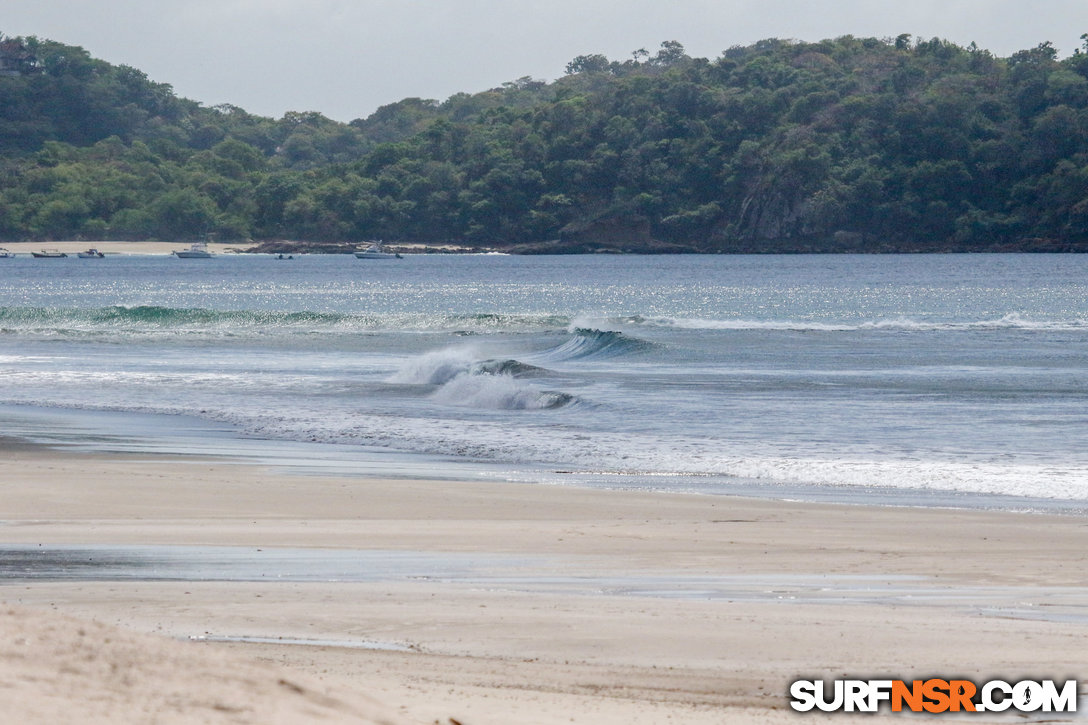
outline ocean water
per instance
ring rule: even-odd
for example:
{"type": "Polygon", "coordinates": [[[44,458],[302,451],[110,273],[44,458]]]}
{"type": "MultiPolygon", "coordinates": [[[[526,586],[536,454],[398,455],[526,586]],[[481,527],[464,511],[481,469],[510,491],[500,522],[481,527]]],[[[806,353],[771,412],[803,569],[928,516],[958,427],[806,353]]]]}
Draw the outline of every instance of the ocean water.
{"type": "Polygon", "coordinates": [[[1088,506],[1088,257],[1069,255],[767,256],[585,256],[421,255],[381,261],[338,255],[279,260],[266,256],[226,255],[205,261],[156,256],[115,256],[100,260],[0,259],[0,422],[2,434],[109,447],[136,438],[160,450],[242,452],[297,461],[330,462],[348,470],[417,474],[439,467],[446,475],[520,481],[855,500],[1025,507],[1048,501],[1088,506]]]}

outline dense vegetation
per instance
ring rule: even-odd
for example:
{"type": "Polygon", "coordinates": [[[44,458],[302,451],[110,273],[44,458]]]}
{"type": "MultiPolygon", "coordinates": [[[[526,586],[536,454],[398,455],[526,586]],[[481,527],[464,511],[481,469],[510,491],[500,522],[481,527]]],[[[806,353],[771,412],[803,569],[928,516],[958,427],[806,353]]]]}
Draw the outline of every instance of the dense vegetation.
{"type": "Polygon", "coordinates": [[[499,246],[563,240],[545,249],[639,248],[719,251],[1088,249],[1088,53],[1081,49],[1062,61],[1049,42],[1001,59],[982,49],[904,35],[892,40],[841,38],[814,43],[774,40],[729,49],[715,60],[688,57],[679,43],[666,41],[655,55],[640,50],[623,63],[597,55],[579,56],[553,84],[523,78],[485,93],[456,95],[443,102],[409,98],[345,125],[311,111],[264,119],[233,106],[202,107],[134,69],[93,59],[83,49],[34,38],[0,38],[0,239],[178,239],[215,235],[218,239],[393,240],[499,246]]]}

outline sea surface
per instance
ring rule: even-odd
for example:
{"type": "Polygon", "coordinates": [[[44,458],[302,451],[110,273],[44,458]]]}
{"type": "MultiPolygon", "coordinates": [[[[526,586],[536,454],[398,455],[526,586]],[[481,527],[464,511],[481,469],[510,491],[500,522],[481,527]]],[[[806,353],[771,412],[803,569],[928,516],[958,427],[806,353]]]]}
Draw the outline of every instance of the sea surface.
{"type": "Polygon", "coordinates": [[[255,255],[222,255],[208,261],[119,254],[96,260],[0,259],[0,434],[97,449],[250,456],[294,466],[357,472],[771,496],[815,500],[1073,510],[1088,508],[1088,255],[593,256],[415,255],[399,260],[359,260],[347,255],[313,255],[284,260],[255,255]]]}

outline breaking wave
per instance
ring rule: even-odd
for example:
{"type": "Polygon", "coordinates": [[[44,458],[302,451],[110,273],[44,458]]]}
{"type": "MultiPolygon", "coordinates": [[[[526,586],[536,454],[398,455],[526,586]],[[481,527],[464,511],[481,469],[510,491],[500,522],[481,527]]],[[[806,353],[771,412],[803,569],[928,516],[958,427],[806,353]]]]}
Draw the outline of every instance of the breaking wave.
{"type": "Polygon", "coordinates": [[[480,360],[474,350],[469,347],[456,347],[429,352],[409,360],[387,379],[388,383],[408,384],[441,385],[461,375],[501,375],[515,378],[544,376],[550,372],[546,369],[513,359],[490,359],[480,360]]]}
{"type": "Polygon", "coordinates": [[[655,347],[654,343],[628,335],[623,332],[584,328],[574,328],[572,336],[556,347],[537,355],[538,359],[560,361],[593,358],[608,358],[625,355],[647,352],[655,347]]]}
{"type": "Polygon", "coordinates": [[[471,367],[469,371],[473,374],[505,375],[517,378],[526,377],[537,377],[549,374],[549,370],[513,359],[502,360],[494,359],[475,363],[471,367]]]}
{"type": "Polygon", "coordinates": [[[521,378],[545,376],[549,370],[513,359],[496,359],[478,360],[472,349],[467,347],[445,349],[426,353],[408,361],[397,371],[387,379],[388,383],[439,386],[430,397],[439,403],[468,407],[507,410],[533,410],[561,408],[575,401],[575,396],[557,391],[543,390],[527,382],[521,378]]]}
{"type": "Polygon", "coordinates": [[[466,407],[508,410],[539,410],[561,408],[571,403],[576,399],[572,395],[556,391],[542,390],[527,384],[509,375],[501,374],[482,374],[478,375],[466,374],[454,378],[443,385],[431,397],[441,403],[466,407]]]}
{"type": "Polygon", "coordinates": [[[426,353],[406,361],[400,368],[387,379],[388,383],[399,384],[443,385],[459,375],[467,374],[476,361],[473,351],[467,348],[451,348],[426,353]]]}

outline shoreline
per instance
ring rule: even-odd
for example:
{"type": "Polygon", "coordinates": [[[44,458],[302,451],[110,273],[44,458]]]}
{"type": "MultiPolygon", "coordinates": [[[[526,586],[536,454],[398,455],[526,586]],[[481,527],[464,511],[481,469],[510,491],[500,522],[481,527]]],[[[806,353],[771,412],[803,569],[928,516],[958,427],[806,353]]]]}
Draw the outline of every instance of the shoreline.
{"type": "Polygon", "coordinates": [[[672,487],[661,487],[656,476],[558,473],[545,466],[518,468],[496,463],[466,461],[447,456],[324,442],[247,437],[229,425],[182,414],[44,407],[30,404],[0,403],[0,423],[7,426],[6,436],[0,436],[0,447],[18,445],[98,455],[150,455],[194,462],[233,462],[262,466],[283,475],[334,475],[352,478],[401,478],[409,480],[496,481],[511,485],[538,484],[588,490],[689,495],[853,506],[896,507],[1082,516],[1088,514],[1088,500],[1033,497],[965,491],[800,484],[678,474],[671,477],[672,487]]]}
{"type": "MultiPolygon", "coordinates": [[[[160,255],[169,256],[176,250],[185,250],[191,245],[192,241],[143,241],[97,240],[93,241],[14,242],[0,242],[0,247],[19,255],[29,257],[32,253],[47,249],[57,250],[72,256],[92,248],[110,256],[160,255]]],[[[356,248],[365,247],[365,243],[343,243],[336,252],[319,251],[330,246],[317,243],[299,243],[286,241],[282,244],[251,241],[207,242],[207,249],[217,255],[232,255],[273,256],[279,253],[296,255],[311,254],[332,254],[351,255],[356,248]],[[264,246],[276,251],[249,251],[264,246]],[[309,247],[313,247],[316,251],[309,251],[309,247]]],[[[443,245],[412,243],[387,244],[390,250],[410,254],[506,254],[505,251],[448,244],[443,245]]]]}
{"type": "Polygon", "coordinates": [[[1082,516],[827,504],[521,484],[291,474],[255,464],[65,451],[6,444],[0,451],[0,491],[5,503],[0,539],[3,552],[94,546],[94,554],[177,556],[191,564],[201,550],[221,567],[228,552],[247,575],[150,577],[151,558],[131,576],[78,578],[6,579],[0,591],[5,605],[43,615],[54,610],[139,633],[167,635],[188,653],[222,653],[375,698],[409,722],[531,723],[793,722],[786,694],[789,682],[800,677],[969,675],[971,679],[1053,676],[1088,678],[1088,524],[1082,516]],[[344,556],[359,570],[302,580],[284,567],[292,549],[329,568],[344,556]]]}
{"type": "MultiPolygon", "coordinates": [[[[657,243],[626,248],[618,248],[608,245],[562,245],[553,241],[499,248],[486,246],[480,247],[446,243],[392,242],[385,245],[389,250],[404,254],[529,256],[546,255],[593,257],[603,255],[644,256],[800,256],[804,257],[875,256],[906,256],[1047,255],[1081,255],[1087,251],[1074,249],[1020,250],[937,250],[923,249],[879,250],[859,252],[855,250],[815,251],[798,248],[781,251],[731,251],[707,250],[657,243]]],[[[171,255],[173,251],[188,248],[193,241],[144,241],[98,240],[75,241],[65,240],[45,242],[0,242],[0,247],[22,256],[46,249],[54,249],[72,256],[93,247],[107,255],[171,255]]],[[[208,242],[207,249],[218,255],[274,256],[279,253],[297,255],[349,255],[357,248],[368,246],[366,242],[342,243],[305,242],[294,240],[238,241],[229,242],[208,242]],[[263,246],[274,251],[249,251],[263,246]],[[321,251],[335,246],[339,251],[321,251]]]]}
{"type": "MultiPolygon", "coordinates": [[[[54,249],[72,256],[80,252],[93,248],[107,255],[159,255],[170,256],[174,250],[182,250],[190,247],[190,242],[138,242],[101,240],[97,241],[18,242],[0,243],[0,246],[13,253],[29,257],[31,253],[47,249],[54,249]]],[[[218,254],[232,254],[245,244],[243,243],[213,243],[208,244],[209,251],[218,254]]]]}

